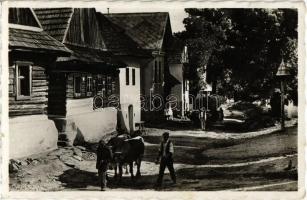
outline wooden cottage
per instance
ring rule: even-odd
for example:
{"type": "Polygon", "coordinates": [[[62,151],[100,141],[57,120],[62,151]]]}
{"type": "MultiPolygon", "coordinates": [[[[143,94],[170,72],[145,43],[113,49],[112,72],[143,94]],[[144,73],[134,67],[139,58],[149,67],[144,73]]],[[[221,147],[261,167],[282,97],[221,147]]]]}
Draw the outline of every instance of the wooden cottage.
{"type": "Polygon", "coordinates": [[[10,158],[22,157],[56,148],[57,144],[58,133],[53,121],[49,120],[47,116],[49,84],[50,79],[49,72],[53,69],[56,60],[58,56],[70,56],[70,50],[66,48],[63,44],[49,35],[43,30],[41,25],[31,8],[9,8],[9,92],[9,102],[10,154],[10,158]]]}
{"type": "Polygon", "coordinates": [[[117,109],[119,106],[119,68],[127,65],[114,59],[112,55],[107,50],[106,45],[101,32],[97,18],[97,14],[94,8],[53,8],[49,9],[35,9],[36,14],[45,31],[62,43],[72,51],[71,57],[61,57],[57,59],[56,65],[51,74],[49,96],[48,113],[50,118],[54,120],[60,133],[59,138],[61,143],[67,144],[71,144],[84,141],[91,142],[98,141],[103,135],[116,130],[117,122],[117,109]],[[96,98],[97,94],[100,97],[96,98]]]}
{"type": "Polygon", "coordinates": [[[163,117],[164,109],[167,105],[163,104],[166,100],[173,86],[178,83],[178,80],[170,73],[168,59],[169,54],[168,49],[170,49],[173,36],[171,26],[169,14],[166,12],[157,12],[155,13],[114,13],[105,15],[110,21],[124,30],[126,34],[142,48],[144,52],[147,52],[152,55],[151,59],[141,67],[141,93],[145,99],[145,105],[142,110],[142,119],[146,121],[155,121],[155,119],[163,117]]]}

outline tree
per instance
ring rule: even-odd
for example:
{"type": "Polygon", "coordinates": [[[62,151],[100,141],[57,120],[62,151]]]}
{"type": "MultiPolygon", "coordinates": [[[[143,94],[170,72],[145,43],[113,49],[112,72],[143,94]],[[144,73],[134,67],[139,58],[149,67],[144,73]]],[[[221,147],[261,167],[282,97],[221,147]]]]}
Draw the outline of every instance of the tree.
{"type": "Polygon", "coordinates": [[[224,40],[226,39],[226,35],[224,30],[228,29],[230,22],[228,18],[222,10],[218,9],[186,9],[185,11],[189,13],[189,17],[184,19],[183,24],[184,22],[186,30],[175,34],[178,37],[186,41],[189,51],[189,56],[190,66],[189,70],[190,80],[190,89],[192,93],[197,93],[201,86],[205,84],[204,80],[201,78],[205,72],[210,58],[213,52],[223,50],[224,40]]]}
{"type": "Polygon", "coordinates": [[[189,48],[191,65],[191,75],[194,81],[194,85],[193,89],[197,90],[202,83],[199,79],[200,75],[194,72],[207,73],[207,81],[213,83],[213,88],[215,92],[225,95],[234,96],[238,99],[249,100],[268,98],[272,93],[274,87],[278,87],[275,75],[282,59],[290,67],[291,81],[287,84],[288,94],[292,99],[297,100],[297,10],[293,9],[185,9],[189,15],[184,21],[186,31],[176,34],[187,42],[189,48]],[[206,71],[203,70],[206,65],[206,71]],[[198,79],[194,77],[198,75],[198,79]]]}

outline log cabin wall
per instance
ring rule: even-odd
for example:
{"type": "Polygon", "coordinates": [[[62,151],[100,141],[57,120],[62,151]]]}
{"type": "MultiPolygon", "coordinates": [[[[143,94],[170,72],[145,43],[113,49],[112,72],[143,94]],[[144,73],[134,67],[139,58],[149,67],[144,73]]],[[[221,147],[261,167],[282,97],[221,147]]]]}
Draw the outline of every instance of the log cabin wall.
{"type": "Polygon", "coordinates": [[[80,98],[87,98],[92,97],[96,95],[100,95],[104,97],[108,97],[111,95],[119,95],[119,78],[117,73],[108,75],[99,73],[100,74],[94,73],[84,73],[79,72],[81,73],[69,73],[67,76],[66,95],[67,99],[80,98]],[[75,84],[75,77],[80,77],[81,80],[80,95],[76,95],[75,90],[76,85],[75,84]],[[92,78],[90,90],[88,90],[88,83],[89,83],[87,79],[88,77],[92,78]]]}
{"type": "Polygon", "coordinates": [[[26,115],[47,114],[48,94],[48,83],[49,83],[46,69],[54,64],[55,58],[42,56],[37,54],[20,54],[10,53],[9,60],[9,115],[10,117],[26,115]],[[23,99],[17,99],[17,91],[16,82],[17,84],[16,75],[16,63],[27,63],[31,65],[31,69],[32,73],[30,75],[32,80],[31,83],[31,94],[29,98],[23,99]]]}
{"type": "Polygon", "coordinates": [[[93,109],[97,109],[101,108],[118,106],[119,102],[119,95],[118,98],[118,105],[114,101],[113,95],[118,94],[118,75],[112,74],[107,75],[100,73],[79,72],[67,73],[66,86],[66,116],[70,116],[79,115],[83,113],[89,113],[93,112],[93,109]],[[94,96],[99,95],[103,97],[103,102],[94,105],[94,96]]]}

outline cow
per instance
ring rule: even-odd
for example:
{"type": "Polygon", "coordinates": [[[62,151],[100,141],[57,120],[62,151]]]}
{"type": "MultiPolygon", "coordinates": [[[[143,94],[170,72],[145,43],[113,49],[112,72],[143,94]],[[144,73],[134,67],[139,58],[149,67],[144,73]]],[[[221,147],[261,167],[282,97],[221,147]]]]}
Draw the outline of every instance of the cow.
{"type": "Polygon", "coordinates": [[[119,181],[120,179],[121,181],[123,165],[128,164],[130,169],[131,179],[134,180],[133,165],[134,161],[137,167],[137,171],[136,176],[137,178],[141,176],[140,170],[142,158],[143,158],[145,148],[145,144],[143,139],[141,136],[133,137],[135,138],[131,138],[126,134],[122,134],[124,135],[119,135],[110,139],[108,143],[111,147],[114,156],[113,161],[115,164],[115,177],[117,177],[117,166],[119,170],[119,181]]]}

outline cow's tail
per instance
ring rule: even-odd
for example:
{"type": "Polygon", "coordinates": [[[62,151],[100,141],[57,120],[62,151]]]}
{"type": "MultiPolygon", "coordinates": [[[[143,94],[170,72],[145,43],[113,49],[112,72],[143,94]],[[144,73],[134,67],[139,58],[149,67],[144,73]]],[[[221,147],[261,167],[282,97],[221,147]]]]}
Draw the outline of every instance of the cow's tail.
{"type": "Polygon", "coordinates": [[[140,139],[142,143],[142,147],[141,152],[142,157],[143,157],[145,150],[145,142],[143,138],[141,137],[140,139]]]}
{"type": "Polygon", "coordinates": [[[140,165],[143,159],[145,151],[145,143],[143,138],[141,136],[140,139],[138,140],[140,140],[142,145],[140,147],[139,155],[136,161],[135,165],[139,165],[138,164],[140,165]]]}

